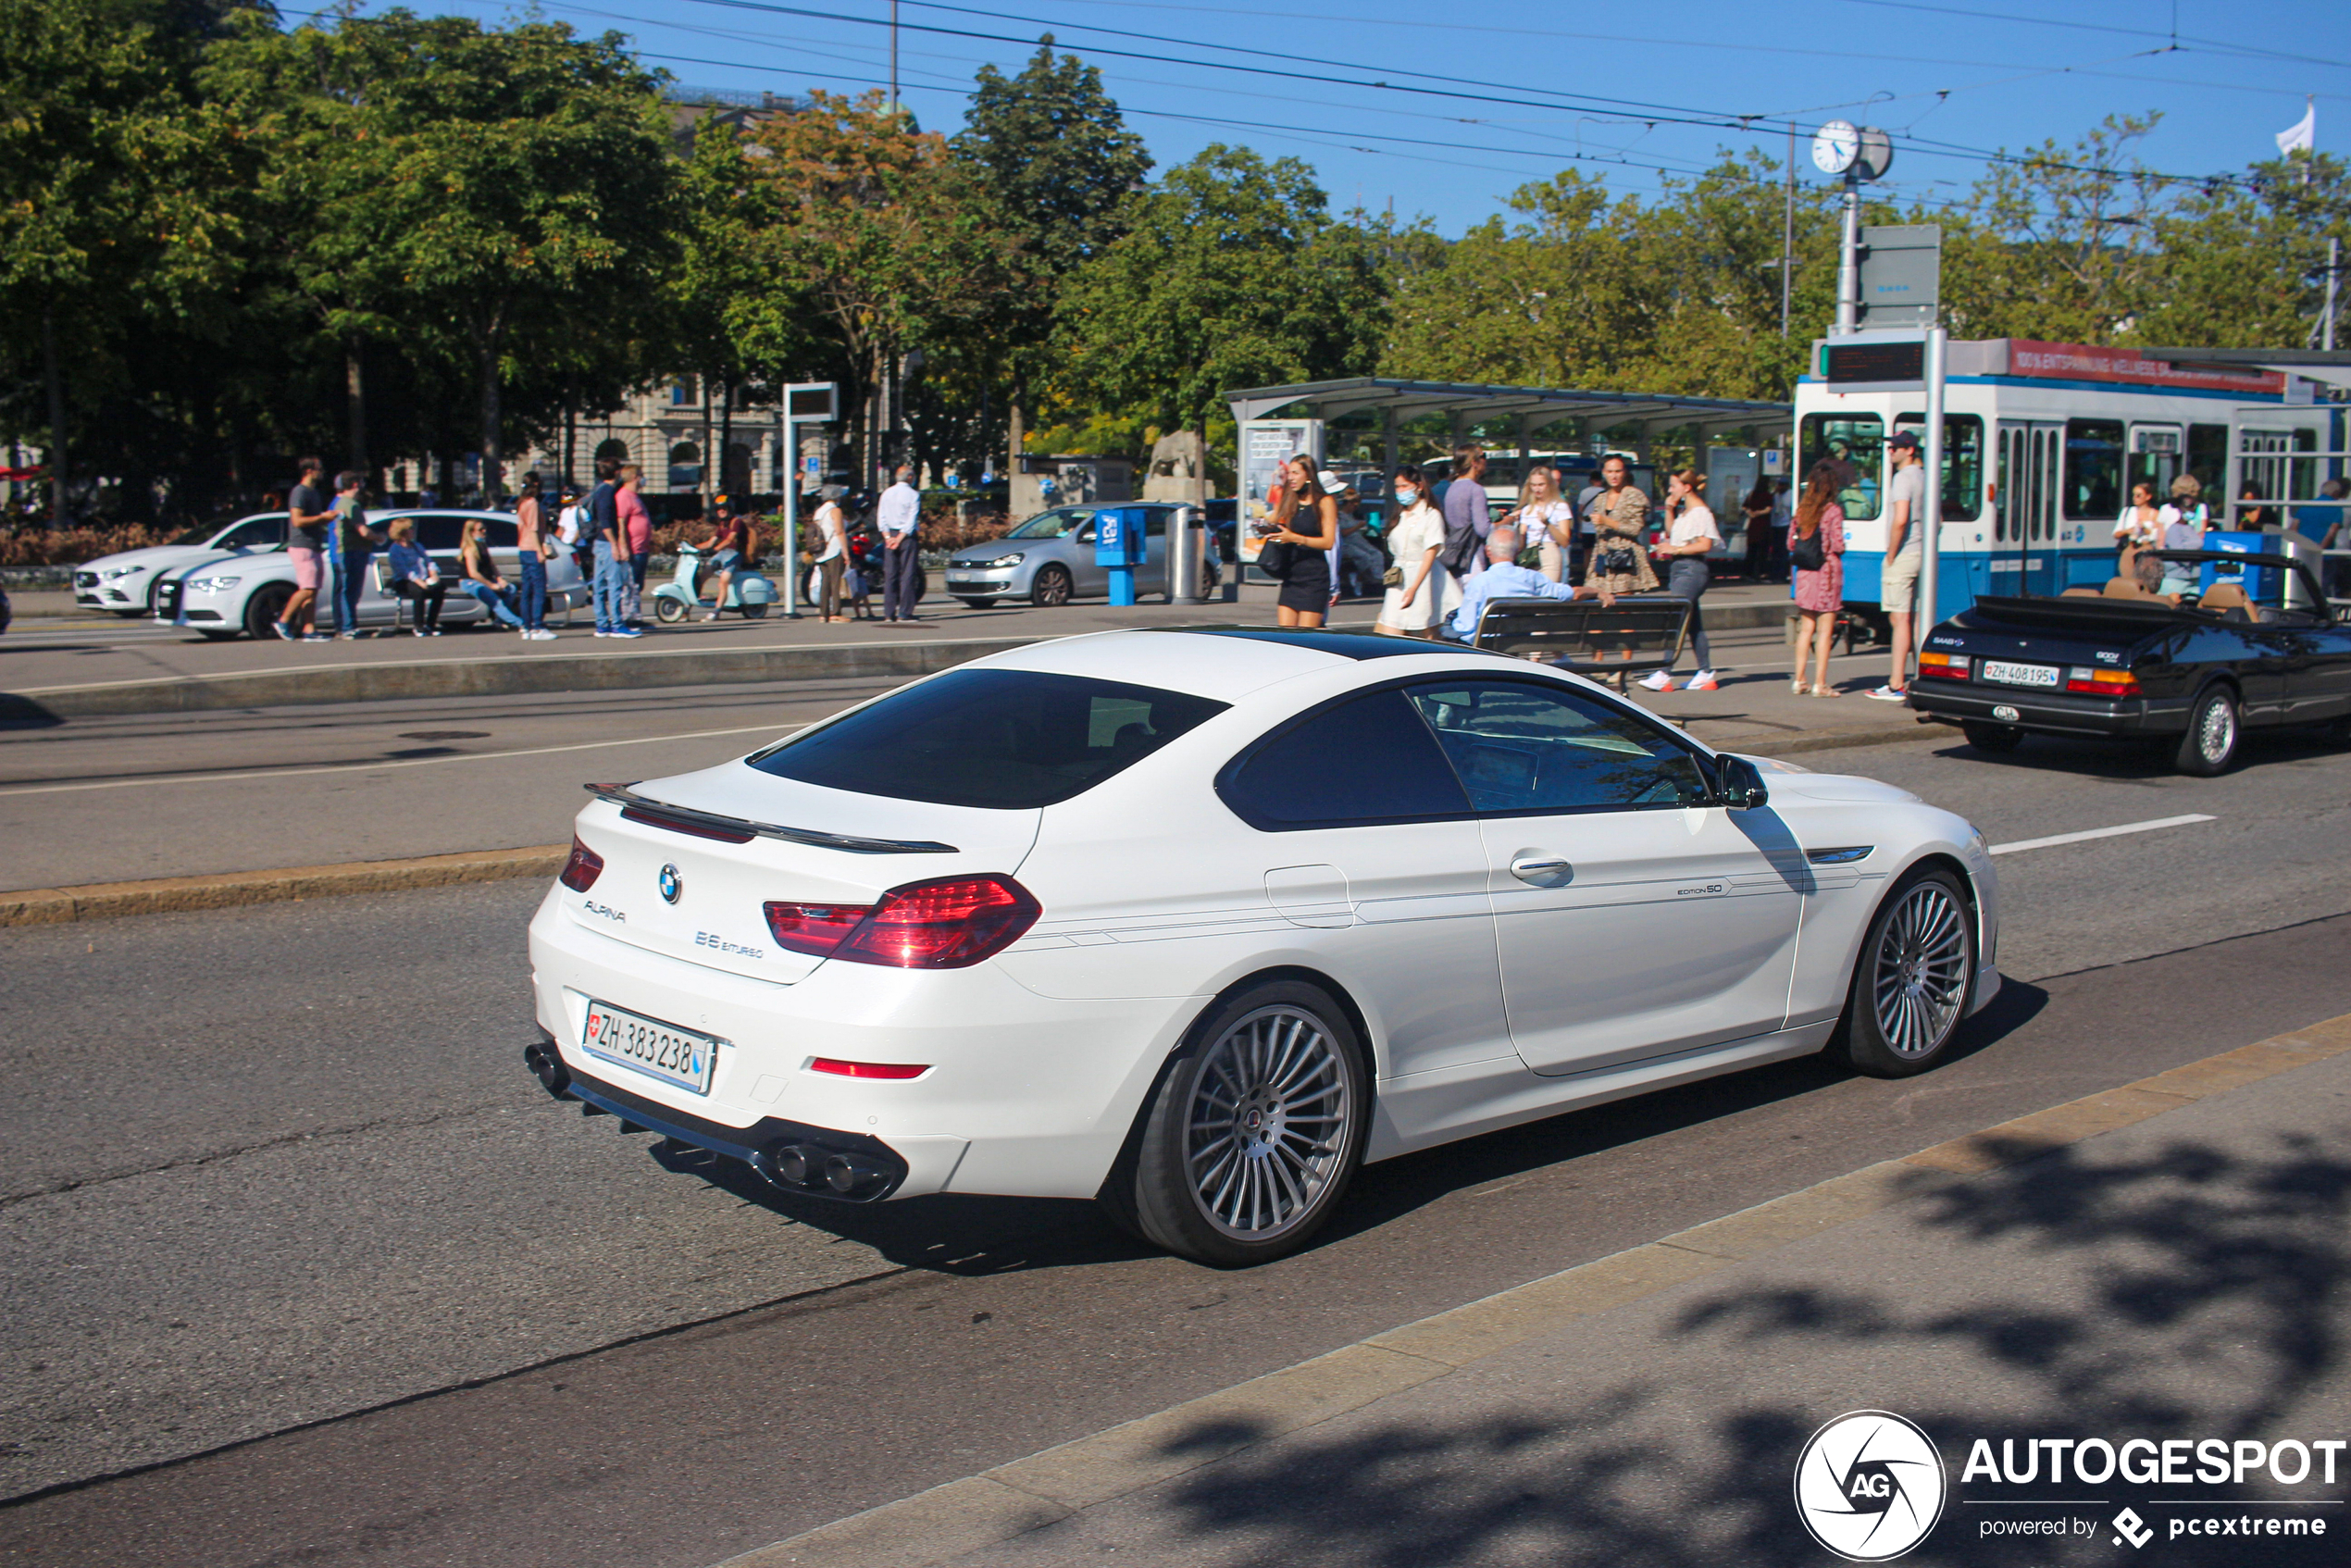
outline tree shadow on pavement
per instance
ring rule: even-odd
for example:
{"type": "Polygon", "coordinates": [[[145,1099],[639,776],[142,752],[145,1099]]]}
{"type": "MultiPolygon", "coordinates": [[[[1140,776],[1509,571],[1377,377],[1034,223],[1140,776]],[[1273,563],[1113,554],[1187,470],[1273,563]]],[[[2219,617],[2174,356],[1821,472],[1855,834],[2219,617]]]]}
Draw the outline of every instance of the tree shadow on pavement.
{"type": "MultiPolygon", "coordinates": [[[[1393,1223],[1459,1190],[1537,1171],[1843,1084],[1854,1075],[1816,1054],[1546,1119],[1368,1166],[1310,1251],[1393,1223]]],[[[692,1175],[784,1218],[874,1249],[892,1263],[967,1276],[1126,1261],[1158,1255],[1157,1250],[1124,1233],[1091,1202],[950,1194],[871,1205],[840,1203],[773,1188],[741,1163],[696,1150],[668,1151],[655,1139],[652,1157],[670,1171],[692,1175]]],[[[2031,1021],[2047,1005],[2048,993],[2029,984],[2009,981],[1989,1005],[1965,1023],[1947,1066],[1989,1048],[2031,1021]]]]}
{"type": "MultiPolygon", "coordinates": [[[[2183,1511],[2149,1507],[2181,1487],[2008,1488],[2006,1495],[2105,1499],[2095,1537],[1979,1537],[1993,1510],[1961,1504],[1960,1471],[1973,1437],[2337,1437],[2343,1428],[2351,1165],[2342,1154],[2347,1125],[2323,1139],[2273,1135],[2251,1155],[2184,1139],[2087,1157],[2078,1147],[1958,1186],[1878,1217],[1890,1226],[1823,1265],[1820,1256],[1757,1260],[1739,1288],[1695,1285],[1653,1304],[1563,1325],[1561,1335],[1388,1400],[1385,1416],[1348,1419],[1238,1456],[1160,1488],[1148,1523],[1119,1539],[1113,1517],[1081,1515],[1031,1537],[1023,1563],[1085,1560],[1112,1546],[1139,1561],[1275,1568],[1450,1565],[1810,1565],[1832,1561],[1800,1527],[1791,1497],[1796,1461],[1810,1433],[1852,1408],[1888,1408],[1919,1422],[1940,1445],[1953,1502],[1910,1562],[2009,1564],[2115,1562],[2106,1521],[2127,1502],[2158,1525],[2183,1511]]],[[[2205,1540],[2183,1537],[2160,1549],[2164,1563],[2340,1562],[2341,1539],[2205,1540]]],[[[2214,1500],[2346,1495],[2351,1480],[2320,1487],[2188,1487],[2214,1500]]],[[[2351,1525],[2339,1507],[2276,1511],[2329,1517],[2331,1537],[2351,1525]]]]}

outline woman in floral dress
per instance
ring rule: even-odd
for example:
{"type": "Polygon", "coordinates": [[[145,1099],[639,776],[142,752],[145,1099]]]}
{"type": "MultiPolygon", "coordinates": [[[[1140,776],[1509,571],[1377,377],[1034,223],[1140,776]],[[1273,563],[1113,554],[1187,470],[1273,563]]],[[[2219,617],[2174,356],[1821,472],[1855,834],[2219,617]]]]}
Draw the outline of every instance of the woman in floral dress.
{"type": "Polygon", "coordinates": [[[1835,699],[1843,694],[1829,684],[1829,666],[1838,616],[1842,609],[1842,556],[1846,548],[1843,510],[1837,497],[1849,480],[1850,469],[1832,457],[1817,463],[1809,474],[1790,532],[1791,559],[1808,554],[1810,542],[1817,538],[1821,553],[1819,566],[1796,568],[1793,599],[1802,617],[1797,643],[1793,693],[1835,699]],[[1807,668],[1817,653],[1818,679],[1807,683],[1807,668]]]}

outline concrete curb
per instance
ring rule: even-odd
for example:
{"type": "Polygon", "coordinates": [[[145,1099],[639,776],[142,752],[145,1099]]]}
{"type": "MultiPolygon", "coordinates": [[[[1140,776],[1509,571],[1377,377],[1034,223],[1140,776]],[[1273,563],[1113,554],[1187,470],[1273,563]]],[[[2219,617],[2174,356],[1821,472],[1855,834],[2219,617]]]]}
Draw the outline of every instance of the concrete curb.
{"type": "MultiPolygon", "coordinates": [[[[446,659],[396,664],[306,665],[258,671],[35,688],[0,694],[0,718],[39,719],[317,704],[770,682],[780,680],[921,676],[995,653],[1076,634],[669,651],[446,659]]],[[[1707,611],[1710,629],[1778,625],[1787,611],[1774,603],[1725,604],[1707,611]]],[[[1369,623],[1350,623],[1333,629],[1369,630],[1369,623]]]]}
{"type": "Polygon", "coordinates": [[[300,666],[255,672],[41,688],[0,694],[0,717],[44,718],[428,699],[767,682],[779,680],[917,676],[1047,639],[1024,637],[613,653],[592,653],[300,666]]]}
{"type": "Polygon", "coordinates": [[[561,870],[568,854],[568,844],[371,862],[0,892],[0,927],[67,923],[127,915],[193,911],[351,894],[382,892],[532,877],[552,877],[561,870]]]}
{"type": "Polygon", "coordinates": [[[720,1568],[922,1568],[1008,1541],[1027,1532],[1434,1379],[1580,1318],[1650,1296],[1902,1202],[2351,1050],[2349,1014],[1861,1169],[1741,1212],[1399,1327],[1290,1367],[728,1559],[720,1568]]]}

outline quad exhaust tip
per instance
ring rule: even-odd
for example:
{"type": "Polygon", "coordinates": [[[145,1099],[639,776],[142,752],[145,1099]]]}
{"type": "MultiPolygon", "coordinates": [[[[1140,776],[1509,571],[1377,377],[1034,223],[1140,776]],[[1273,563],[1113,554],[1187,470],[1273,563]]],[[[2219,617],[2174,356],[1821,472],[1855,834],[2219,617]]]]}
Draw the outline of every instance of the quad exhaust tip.
{"type": "Polygon", "coordinates": [[[906,1173],[902,1164],[863,1153],[830,1150],[806,1143],[788,1143],[763,1150],[752,1158],[753,1169],[772,1185],[793,1191],[866,1201],[879,1198],[894,1188],[906,1173]]]}

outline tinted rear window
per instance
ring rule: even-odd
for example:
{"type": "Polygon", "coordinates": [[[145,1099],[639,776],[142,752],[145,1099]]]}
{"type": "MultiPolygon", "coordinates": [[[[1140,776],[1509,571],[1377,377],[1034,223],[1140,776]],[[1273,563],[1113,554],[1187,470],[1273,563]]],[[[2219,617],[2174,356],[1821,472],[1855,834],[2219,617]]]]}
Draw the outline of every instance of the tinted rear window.
{"type": "Polygon", "coordinates": [[[956,670],[880,701],[748,759],[770,775],[848,791],[956,805],[1005,809],[1034,809],[1068,799],[1101,782],[1221,711],[1227,705],[1209,699],[1123,683],[1017,670],[956,670]]]}
{"type": "Polygon", "coordinates": [[[1472,805],[1448,760],[1402,692],[1390,690],[1343,702],[1273,736],[1231,765],[1217,783],[1221,796],[1244,820],[1265,831],[1436,819],[1468,815],[1472,805]]]}

